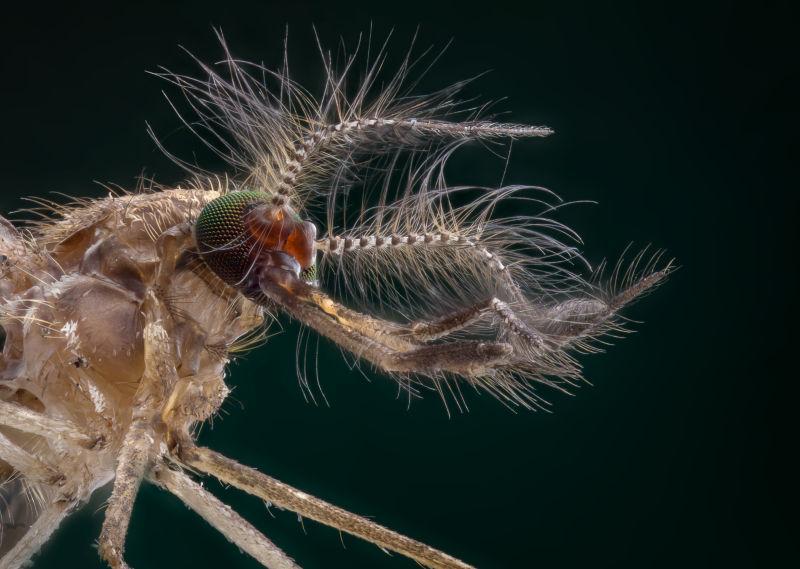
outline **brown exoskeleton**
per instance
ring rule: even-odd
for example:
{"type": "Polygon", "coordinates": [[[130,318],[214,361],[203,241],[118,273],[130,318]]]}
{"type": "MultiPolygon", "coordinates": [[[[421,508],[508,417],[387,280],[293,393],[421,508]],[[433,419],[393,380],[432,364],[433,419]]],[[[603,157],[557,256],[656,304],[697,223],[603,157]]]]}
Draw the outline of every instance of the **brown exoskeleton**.
{"type": "Polygon", "coordinates": [[[536,383],[563,389],[580,379],[580,366],[571,354],[592,349],[592,340],[622,329],[618,310],[665,279],[671,264],[656,270],[657,257],[640,267],[642,256],[608,286],[576,275],[580,253],[560,240],[575,236],[567,228],[542,216],[493,216],[497,207],[543,200],[547,193],[531,187],[471,188],[446,186],[443,174],[444,162],[459,145],[469,141],[548,136],[549,128],[493,123],[475,115],[456,118],[458,85],[424,97],[407,95],[402,84],[410,62],[374,96],[377,75],[385,59],[382,52],[349,97],[344,83],[353,60],[338,74],[326,58],[326,90],[317,101],[291,81],[284,71],[275,73],[226,58],[224,75],[205,65],[202,79],[162,73],[185,94],[197,117],[185,125],[225,157],[236,171],[233,179],[196,176],[184,187],[117,194],[64,206],[42,204],[58,214],[19,231],[0,217],[0,315],[5,336],[0,365],[0,569],[18,568],[27,562],[67,516],[101,486],[114,482],[99,542],[101,555],[113,568],[124,568],[124,539],[137,490],[145,479],[167,489],[267,568],[298,567],[287,555],[185,472],[208,474],[267,501],[435,568],[470,567],[451,556],[307,494],[195,443],[195,428],[215,414],[229,392],[223,377],[231,353],[261,328],[266,314],[282,311],[393,378],[412,395],[427,387],[459,397],[459,382],[489,391],[507,406],[537,407],[536,383]],[[377,189],[377,198],[349,216],[346,204],[358,173],[371,172],[360,186],[377,189]],[[325,290],[325,275],[341,302],[325,290]],[[403,164],[396,157],[405,151],[413,159],[403,164]],[[389,156],[382,168],[372,159],[389,156]]]}

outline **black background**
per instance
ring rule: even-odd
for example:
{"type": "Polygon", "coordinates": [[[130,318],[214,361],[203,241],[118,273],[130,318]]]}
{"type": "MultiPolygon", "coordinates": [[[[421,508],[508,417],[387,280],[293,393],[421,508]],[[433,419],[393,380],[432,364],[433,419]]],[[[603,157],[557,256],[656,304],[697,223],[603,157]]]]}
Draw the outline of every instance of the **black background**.
{"type": "MultiPolygon", "coordinates": [[[[290,28],[290,59],[296,78],[314,90],[321,76],[311,25],[329,45],[341,34],[351,42],[373,22],[377,35],[396,29],[395,50],[402,53],[419,23],[421,47],[455,41],[426,84],[435,87],[490,69],[475,88],[489,99],[507,96],[508,119],[551,125],[558,133],[549,140],[516,144],[506,181],[545,185],[569,200],[596,200],[599,205],[571,208],[562,219],[582,233],[590,260],[616,256],[631,242],[667,248],[683,267],[666,286],[628,312],[644,322],[638,333],[601,355],[584,359],[592,384],[572,397],[546,392],[555,412],[513,414],[486,396],[470,395],[470,413],[447,416],[435,395],[406,407],[388,380],[351,373],[333,346],[320,343],[321,378],[331,407],[306,404],[294,376],[295,325],[231,367],[229,383],[236,389],[222,419],[202,432],[202,442],[301,488],[426,541],[480,567],[649,567],[770,566],[798,556],[797,523],[788,483],[796,480],[792,373],[780,369],[793,355],[796,250],[790,247],[797,211],[796,143],[798,77],[793,20],[778,4],[573,3],[314,3],[297,0],[286,4],[220,1],[147,4],[141,3],[51,7],[33,2],[3,15],[0,182],[4,214],[23,205],[19,197],[57,191],[76,196],[103,196],[95,180],[131,187],[142,169],[164,183],[177,183],[183,174],[156,150],[145,132],[145,120],[168,137],[178,124],[159,92],[166,86],[144,72],[163,64],[179,70],[193,69],[178,44],[211,61],[221,55],[211,27],[220,25],[238,56],[278,66],[285,24],[290,28]]],[[[257,567],[172,497],[146,486],[136,503],[126,555],[135,568],[257,567]]],[[[413,563],[316,524],[279,511],[273,519],[260,502],[209,480],[206,484],[306,567],[413,567],[413,563]]],[[[35,567],[101,567],[92,544],[100,532],[104,491],[64,525],[36,560],[35,567]]],[[[489,154],[455,161],[456,176],[480,183],[499,183],[504,163],[489,154]]]]}

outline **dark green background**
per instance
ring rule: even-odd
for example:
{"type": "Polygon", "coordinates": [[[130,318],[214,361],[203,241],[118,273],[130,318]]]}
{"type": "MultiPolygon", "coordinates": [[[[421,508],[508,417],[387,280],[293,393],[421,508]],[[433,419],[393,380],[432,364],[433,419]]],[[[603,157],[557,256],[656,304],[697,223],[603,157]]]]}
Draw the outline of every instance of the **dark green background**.
{"type": "MultiPolygon", "coordinates": [[[[143,72],[160,64],[190,70],[179,43],[208,60],[220,56],[210,27],[222,26],[236,54],[277,66],[285,23],[290,26],[291,61],[296,77],[313,88],[320,78],[311,25],[331,44],[340,33],[351,40],[372,21],[380,35],[396,27],[395,51],[402,51],[418,23],[422,46],[455,42],[426,84],[440,86],[491,68],[474,89],[489,98],[504,97],[510,119],[551,125],[558,133],[551,140],[516,144],[507,182],[543,184],[570,200],[597,200],[598,205],[573,208],[562,217],[583,235],[590,260],[617,256],[630,241],[667,248],[683,267],[664,287],[628,313],[646,324],[606,354],[584,359],[592,383],[573,398],[546,392],[555,412],[512,414],[486,396],[469,396],[470,413],[448,417],[433,395],[407,408],[388,380],[351,373],[334,347],[320,343],[321,376],[331,407],[307,405],[296,383],[294,365],[295,325],[231,368],[229,382],[235,389],[223,418],[202,433],[202,442],[315,494],[433,544],[480,567],[768,567],[798,556],[797,515],[789,482],[796,482],[792,374],[781,371],[793,338],[796,251],[790,247],[797,211],[797,182],[788,160],[796,157],[798,75],[791,17],[777,5],[593,3],[446,4],[326,2],[250,3],[222,0],[159,5],[129,4],[53,8],[28,2],[23,14],[3,13],[0,180],[4,213],[22,205],[18,197],[58,191],[77,196],[102,196],[94,180],[130,186],[143,168],[164,183],[178,182],[182,174],[156,151],[145,133],[145,119],[166,137],[178,125],[159,92],[165,85],[143,72]]],[[[257,566],[171,497],[147,486],[137,502],[128,542],[128,559],[136,569],[257,566]]],[[[259,501],[210,481],[208,485],[306,567],[414,567],[413,563],[349,538],[307,520],[304,531],[293,515],[278,512],[273,520],[259,501]]],[[[100,531],[102,495],[68,521],[36,561],[35,567],[101,567],[92,544],[100,531]]],[[[498,184],[504,164],[489,154],[454,162],[456,178],[498,184]]],[[[176,137],[174,149],[186,156],[191,146],[176,137]]]]}

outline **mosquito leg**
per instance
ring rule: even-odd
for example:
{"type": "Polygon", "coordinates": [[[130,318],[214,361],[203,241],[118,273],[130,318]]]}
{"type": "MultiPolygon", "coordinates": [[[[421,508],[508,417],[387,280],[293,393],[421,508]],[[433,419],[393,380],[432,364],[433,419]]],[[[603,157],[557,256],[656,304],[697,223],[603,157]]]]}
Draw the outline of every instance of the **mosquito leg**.
{"type": "Polygon", "coordinates": [[[0,425],[8,426],[21,431],[50,438],[56,436],[61,439],[86,448],[92,448],[102,440],[83,432],[76,426],[70,422],[62,419],[55,419],[15,404],[0,400],[0,425]]]}
{"type": "Polygon", "coordinates": [[[118,460],[113,490],[106,511],[99,541],[99,554],[114,569],[128,569],[127,564],[123,561],[125,539],[135,498],[145,473],[152,463],[153,443],[152,431],[148,421],[140,419],[133,422],[126,434],[118,460]]]}
{"type": "Polygon", "coordinates": [[[191,444],[190,428],[195,424],[206,420],[215,413],[229,393],[229,389],[225,384],[224,379],[221,375],[215,374],[208,376],[202,376],[194,375],[181,378],[175,385],[161,411],[161,420],[166,427],[166,437],[168,448],[172,449],[180,445],[191,444]]]}
{"type": "Polygon", "coordinates": [[[114,569],[128,569],[123,559],[125,538],[134,501],[142,480],[151,467],[156,452],[154,424],[164,399],[165,390],[171,388],[177,380],[173,349],[163,323],[165,312],[163,305],[151,290],[143,303],[145,322],[143,334],[145,358],[145,369],[134,399],[134,413],[124,439],[118,459],[113,490],[105,516],[99,540],[99,551],[102,558],[114,569]]]}
{"type": "Polygon", "coordinates": [[[240,464],[207,448],[195,447],[181,451],[180,461],[194,469],[214,476],[224,482],[278,506],[368,541],[380,547],[403,555],[415,560],[424,566],[439,569],[469,569],[469,565],[440,551],[390,530],[365,518],[349,512],[305,493],[251,468],[240,464]]]}
{"type": "Polygon", "coordinates": [[[70,511],[73,504],[69,502],[55,502],[42,511],[34,523],[20,539],[0,560],[0,569],[18,569],[27,565],[31,557],[37,553],[43,544],[47,541],[70,511]]]}
{"type": "Polygon", "coordinates": [[[101,532],[99,543],[100,556],[114,569],[127,569],[124,560],[124,545],[134,501],[142,480],[152,465],[156,452],[155,445],[154,426],[165,398],[165,394],[172,390],[178,382],[176,368],[176,356],[163,322],[169,311],[164,302],[158,298],[174,269],[178,250],[188,237],[186,226],[177,226],[158,237],[157,246],[164,260],[159,267],[154,288],[149,292],[143,304],[145,316],[144,336],[145,354],[145,370],[134,400],[134,415],[124,440],[118,460],[114,485],[101,532]]]}
{"type": "Polygon", "coordinates": [[[165,466],[159,465],[151,473],[150,480],[177,497],[229,540],[269,569],[300,569],[298,565],[267,538],[229,507],[223,503],[184,473],[171,470],[165,466]]]}
{"type": "Polygon", "coordinates": [[[53,466],[47,464],[20,447],[10,440],[0,432],[0,458],[6,462],[16,470],[21,473],[29,480],[37,482],[42,482],[49,485],[56,485],[64,482],[64,476],[53,466]]]}

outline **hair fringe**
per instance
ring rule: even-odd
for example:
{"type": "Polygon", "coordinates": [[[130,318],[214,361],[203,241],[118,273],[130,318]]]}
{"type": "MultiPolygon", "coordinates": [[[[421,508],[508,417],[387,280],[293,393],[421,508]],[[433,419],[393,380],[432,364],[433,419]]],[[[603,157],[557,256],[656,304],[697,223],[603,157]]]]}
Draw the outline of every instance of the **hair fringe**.
{"type": "MultiPolygon", "coordinates": [[[[232,187],[268,192],[276,204],[287,204],[324,228],[316,249],[323,252],[318,277],[349,303],[368,313],[409,321],[429,319],[494,297],[507,304],[520,326],[537,330],[551,349],[539,352],[507,332],[500,335],[523,356],[488,375],[468,380],[510,406],[542,408],[543,402],[533,389],[536,383],[564,389],[577,384],[582,375],[574,353],[597,351],[608,339],[628,332],[617,310],[660,283],[673,268],[671,263],[660,269],[661,254],[646,259],[645,249],[624,270],[620,260],[607,285],[581,254],[579,234],[553,218],[567,204],[551,191],[535,186],[449,186],[444,175],[448,161],[466,142],[548,136],[550,128],[495,123],[487,113],[489,106],[460,98],[469,79],[425,95],[414,94],[419,77],[440,55],[425,51],[417,58],[409,48],[394,74],[386,75],[389,38],[375,50],[362,37],[340,67],[317,40],[325,75],[323,93],[317,98],[290,78],[287,52],[278,71],[234,58],[221,32],[217,32],[224,58],[213,67],[194,58],[203,73],[198,78],[162,70],[156,74],[178,88],[193,116],[189,118],[170,100],[184,126],[235,170],[232,187]]],[[[465,406],[463,395],[447,375],[427,376],[397,375],[400,386],[414,397],[422,384],[465,406]]],[[[453,335],[471,338],[496,337],[498,316],[477,320],[453,335]]],[[[198,180],[210,174],[172,156],[198,180]]],[[[300,370],[302,388],[313,398],[308,381],[300,370]]],[[[298,346],[298,362],[308,351],[298,346]]]]}

